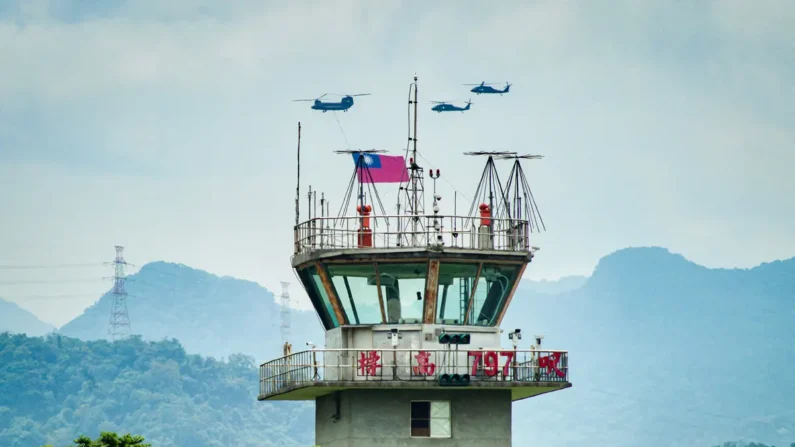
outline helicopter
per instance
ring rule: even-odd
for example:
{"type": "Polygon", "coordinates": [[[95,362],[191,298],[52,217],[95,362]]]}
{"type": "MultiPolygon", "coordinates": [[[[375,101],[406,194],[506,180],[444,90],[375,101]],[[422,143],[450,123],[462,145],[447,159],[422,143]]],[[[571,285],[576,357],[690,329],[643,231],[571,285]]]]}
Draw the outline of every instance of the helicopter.
{"type": "Polygon", "coordinates": [[[370,93],[347,95],[339,95],[327,93],[315,99],[303,99],[293,100],[294,102],[305,101],[314,101],[314,103],[311,107],[311,109],[320,110],[324,113],[328,111],[341,111],[345,112],[353,106],[354,103],[353,96],[365,96],[370,95],[370,93]],[[327,102],[319,101],[327,95],[343,96],[340,102],[331,101],[327,102]]]}
{"type": "Polygon", "coordinates": [[[443,112],[454,111],[461,111],[462,113],[470,109],[471,101],[466,101],[466,107],[458,107],[453,105],[446,102],[435,101],[431,101],[431,103],[437,104],[430,109],[439,113],[443,112]]]}
{"type": "Polygon", "coordinates": [[[508,93],[511,85],[506,80],[506,86],[504,90],[499,90],[492,87],[488,83],[482,82],[479,84],[463,84],[469,86],[476,86],[469,91],[476,93],[477,95],[483,94],[492,94],[496,93],[501,95],[504,93],[508,93]]]}

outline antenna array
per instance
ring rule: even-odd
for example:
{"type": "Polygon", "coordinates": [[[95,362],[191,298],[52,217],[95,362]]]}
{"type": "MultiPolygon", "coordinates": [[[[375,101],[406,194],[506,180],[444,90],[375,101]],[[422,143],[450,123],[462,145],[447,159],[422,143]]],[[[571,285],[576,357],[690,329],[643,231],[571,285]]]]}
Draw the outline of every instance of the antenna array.
{"type": "Polygon", "coordinates": [[[408,160],[410,176],[405,182],[401,182],[398,203],[398,215],[401,215],[401,208],[407,217],[399,220],[399,244],[407,243],[411,246],[416,245],[417,239],[424,229],[419,217],[425,213],[424,180],[424,170],[418,163],[417,155],[418,93],[417,76],[415,73],[414,80],[410,87],[413,87],[414,98],[409,97],[409,117],[413,104],[413,133],[410,125],[406,154],[412,146],[411,156],[408,160]],[[406,235],[410,235],[410,240],[406,235]],[[401,195],[403,200],[401,204],[401,195]]]}

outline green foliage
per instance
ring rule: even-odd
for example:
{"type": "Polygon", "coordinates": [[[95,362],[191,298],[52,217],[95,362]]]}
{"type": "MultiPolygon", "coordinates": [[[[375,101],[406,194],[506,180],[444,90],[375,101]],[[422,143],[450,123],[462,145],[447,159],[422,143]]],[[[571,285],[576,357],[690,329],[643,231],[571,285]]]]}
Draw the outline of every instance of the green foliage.
{"type": "MultiPolygon", "coordinates": [[[[69,447],[152,447],[152,445],[144,443],[144,438],[141,436],[135,436],[128,434],[121,436],[113,432],[101,432],[100,437],[95,440],[83,435],[73,441],[77,445],[69,447]]],[[[42,447],[54,447],[49,444],[42,447]]]]}
{"type": "Polygon", "coordinates": [[[177,340],[146,342],[138,338],[112,343],[104,340],[88,342],[56,335],[33,337],[3,333],[0,337],[0,447],[25,447],[48,444],[56,446],[69,445],[76,437],[86,433],[124,432],[141,433],[154,446],[196,447],[247,446],[287,446],[312,444],[313,438],[314,409],[311,403],[285,402],[257,402],[258,372],[253,358],[238,354],[224,361],[187,354],[177,340]]]}

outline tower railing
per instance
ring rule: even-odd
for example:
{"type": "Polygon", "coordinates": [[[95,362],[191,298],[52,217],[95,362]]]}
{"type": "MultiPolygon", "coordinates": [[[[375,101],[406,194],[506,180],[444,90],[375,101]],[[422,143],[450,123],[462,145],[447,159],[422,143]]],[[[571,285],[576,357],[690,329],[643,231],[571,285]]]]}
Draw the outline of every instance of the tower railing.
{"type": "Polygon", "coordinates": [[[301,223],[294,228],[295,241],[294,248],[295,254],[321,249],[392,248],[412,248],[447,247],[480,250],[493,250],[523,252],[530,252],[529,236],[532,230],[530,222],[525,219],[489,218],[466,216],[438,215],[424,215],[415,217],[419,223],[414,231],[413,216],[396,215],[388,216],[318,217],[301,223]]]}
{"type": "Polygon", "coordinates": [[[459,385],[483,382],[545,383],[554,382],[568,382],[568,351],[496,349],[473,349],[465,348],[457,349],[315,349],[291,354],[260,365],[260,399],[291,389],[322,382],[334,382],[357,383],[370,381],[383,382],[435,382],[440,384],[459,385]]]}

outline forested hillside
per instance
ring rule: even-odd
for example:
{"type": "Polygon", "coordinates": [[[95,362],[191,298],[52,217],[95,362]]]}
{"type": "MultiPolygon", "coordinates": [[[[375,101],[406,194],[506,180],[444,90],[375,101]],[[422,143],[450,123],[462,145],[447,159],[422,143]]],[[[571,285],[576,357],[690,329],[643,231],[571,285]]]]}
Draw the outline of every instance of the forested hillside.
{"type": "Polygon", "coordinates": [[[102,431],[141,434],[154,446],[199,447],[307,446],[313,443],[314,408],[312,404],[257,402],[256,397],[258,374],[253,359],[242,355],[233,355],[225,362],[187,354],[177,340],[146,342],[136,338],[114,343],[103,341],[86,342],[62,336],[31,337],[2,333],[0,337],[0,447],[67,446],[81,434],[94,438],[102,431]]]}

